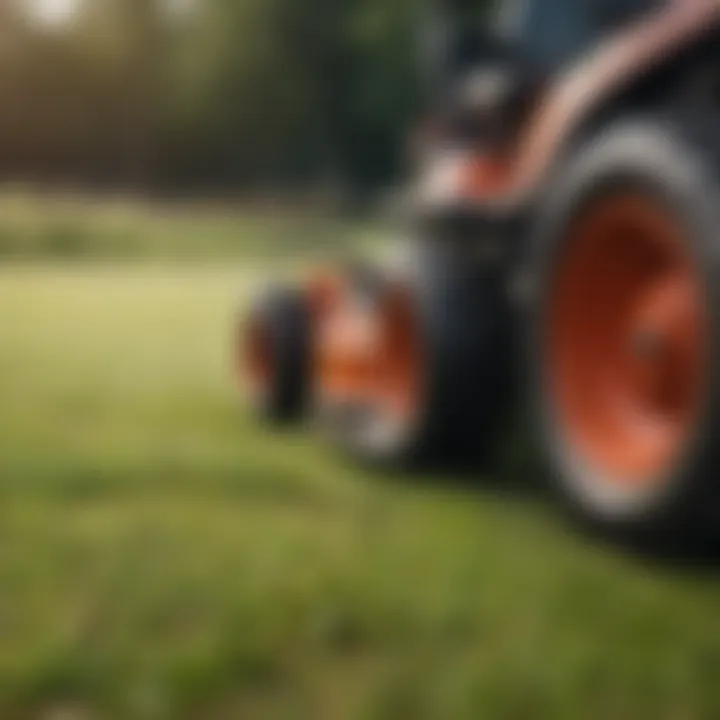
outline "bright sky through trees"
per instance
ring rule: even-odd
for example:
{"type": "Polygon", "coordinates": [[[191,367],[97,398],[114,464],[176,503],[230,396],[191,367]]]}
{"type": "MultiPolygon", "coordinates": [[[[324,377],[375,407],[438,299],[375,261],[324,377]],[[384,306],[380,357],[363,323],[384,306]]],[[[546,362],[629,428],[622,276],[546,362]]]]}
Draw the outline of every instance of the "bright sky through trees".
{"type": "Polygon", "coordinates": [[[50,24],[59,24],[69,21],[79,5],[80,0],[26,0],[30,11],[34,16],[41,20],[50,24]]]}
{"type": "MultiPolygon", "coordinates": [[[[51,25],[61,25],[71,20],[78,8],[84,0],[24,0],[31,15],[38,20],[51,25]]],[[[190,12],[195,6],[195,0],[162,0],[160,7],[175,15],[180,15],[190,12]]]]}

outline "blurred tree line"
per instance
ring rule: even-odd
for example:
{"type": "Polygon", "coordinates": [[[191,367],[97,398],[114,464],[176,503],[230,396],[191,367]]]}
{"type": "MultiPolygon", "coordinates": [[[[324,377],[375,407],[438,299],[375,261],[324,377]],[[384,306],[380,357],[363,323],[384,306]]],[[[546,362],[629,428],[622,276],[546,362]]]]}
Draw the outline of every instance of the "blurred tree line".
{"type": "Polygon", "coordinates": [[[421,92],[418,71],[418,31],[424,6],[421,0],[80,0],[70,23],[42,22],[28,13],[28,0],[0,0],[0,176],[85,185],[185,191],[257,191],[376,187],[393,178],[398,169],[403,138],[418,107],[421,92]]]}

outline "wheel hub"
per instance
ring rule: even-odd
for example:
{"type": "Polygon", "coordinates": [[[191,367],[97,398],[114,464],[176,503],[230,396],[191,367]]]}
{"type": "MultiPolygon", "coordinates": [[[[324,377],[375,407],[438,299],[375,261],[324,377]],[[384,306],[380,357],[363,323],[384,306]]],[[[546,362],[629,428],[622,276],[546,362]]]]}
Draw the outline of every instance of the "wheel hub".
{"type": "Polygon", "coordinates": [[[683,450],[698,414],[703,394],[706,349],[703,338],[704,307],[699,278],[692,264],[683,227],[667,208],[649,196],[613,194],[593,201],[578,217],[570,231],[560,263],[552,305],[547,360],[550,369],[549,386],[563,433],[584,459],[612,484],[644,485],[656,481],[683,450]]]}

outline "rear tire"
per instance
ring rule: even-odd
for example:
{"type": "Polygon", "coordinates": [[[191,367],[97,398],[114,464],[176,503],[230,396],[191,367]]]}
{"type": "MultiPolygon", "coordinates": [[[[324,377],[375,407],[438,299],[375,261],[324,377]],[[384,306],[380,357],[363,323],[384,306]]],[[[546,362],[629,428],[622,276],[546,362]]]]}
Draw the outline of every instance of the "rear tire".
{"type": "Polygon", "coordinates": [[[716,434],[720,417],[720,381],[717,354],[720,331],[720,257],[718,202],[720,195],[714,146],[676,124],[637,120],[614,127],[575,156],[553,188],[540,224],[535,263],[535,293],[528,309],[528,357],[534,413],[542,452],[547,460],[554,489],[573,514],[605,533],[654,542],[710,538],[718,507],[718,473],[720,462],[716,434]]]}

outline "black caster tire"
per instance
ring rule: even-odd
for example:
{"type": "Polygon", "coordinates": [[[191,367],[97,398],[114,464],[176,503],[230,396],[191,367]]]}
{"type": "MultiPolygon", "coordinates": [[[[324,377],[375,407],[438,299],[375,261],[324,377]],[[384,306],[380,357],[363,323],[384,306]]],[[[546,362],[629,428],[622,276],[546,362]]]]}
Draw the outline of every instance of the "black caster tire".
{"type": "Polygon", "coordinates": [[[306,416],[310,402],[311,318],[307,300],[302,291],[287,287],[275,287],[267,290],[258,297],[245,317],[240,320],[236,346],[238,373],[253,411],[262,420],[278,424],[287,424],[299,422],[306,416]]]}

